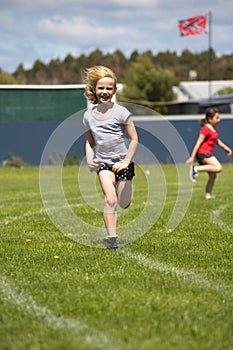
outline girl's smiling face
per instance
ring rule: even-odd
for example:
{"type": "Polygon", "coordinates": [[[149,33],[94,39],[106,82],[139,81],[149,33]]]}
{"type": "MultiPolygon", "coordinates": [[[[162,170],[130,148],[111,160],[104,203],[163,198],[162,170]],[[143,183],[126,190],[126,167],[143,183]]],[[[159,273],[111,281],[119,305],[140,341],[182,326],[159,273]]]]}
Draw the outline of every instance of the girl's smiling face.
{"type": "Polygon", "coordinates": [[[106,104],[110,102],[111,102],[111,100],[116,91],[116,86],[115,81],[113,78],[109,77],[105,77],[100,79],[97,81],[95,92],[97,98],[98,104],[101,103],[106,104]]]}

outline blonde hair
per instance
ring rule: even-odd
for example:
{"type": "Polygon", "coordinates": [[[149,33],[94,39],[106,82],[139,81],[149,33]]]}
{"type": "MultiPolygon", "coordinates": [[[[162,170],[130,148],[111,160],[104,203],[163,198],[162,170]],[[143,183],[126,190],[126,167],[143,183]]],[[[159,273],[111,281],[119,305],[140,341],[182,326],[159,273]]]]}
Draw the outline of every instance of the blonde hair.
{"type": "Polygon", "coordinates": [[[85,77],[85,82],[86,84],[84,96],[91,102],[95,104],[97,103],[97,100],[95,92],[97,82],[101,79],[107,77],[109,77],[113,79],[115,83],[115,90],[116,88],[117,79],[115,73],[110,69],[104,66],[94,66],[89,68],[88,68],[84,71],[85,77]]]}

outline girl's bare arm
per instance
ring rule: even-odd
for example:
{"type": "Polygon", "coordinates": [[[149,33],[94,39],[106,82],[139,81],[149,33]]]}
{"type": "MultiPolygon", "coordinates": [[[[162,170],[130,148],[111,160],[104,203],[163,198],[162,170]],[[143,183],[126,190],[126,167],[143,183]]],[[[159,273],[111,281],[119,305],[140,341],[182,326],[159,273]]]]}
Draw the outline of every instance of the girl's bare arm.
{"type": "Polygon", "coordinates": [[[195,157],[201,144],[202,144],[205,139],[205,135],[201,134],[200,134],[196,143],[194,147],[191,155],[186,162],[187,163],[192,163],[193,165],[195,158],[195,157]]]}
{"type": "Polygon", "coordinates": [[[219,139],[217,141],[217,145],[224,149],[228,155],[229,156],[233,155],[232,154],[232,150],[225,144],[219,139]]]}

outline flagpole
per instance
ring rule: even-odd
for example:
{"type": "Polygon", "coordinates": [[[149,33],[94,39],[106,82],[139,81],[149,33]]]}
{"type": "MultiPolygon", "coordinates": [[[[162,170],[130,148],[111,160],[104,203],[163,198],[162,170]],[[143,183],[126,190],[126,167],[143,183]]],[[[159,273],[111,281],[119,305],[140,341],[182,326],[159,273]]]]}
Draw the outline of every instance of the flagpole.
{"type": "Polygon", "coordinates": [[[212,15],[211,11],[209,11],[208,16],[209,25],[208,32],[209,33],[208,38],[208,94],[209,104],[211,101],[211,97],[212,93],[211,88],[211,78],[212,80],[211,71],[211,51],[212,29],[212,15]]]}

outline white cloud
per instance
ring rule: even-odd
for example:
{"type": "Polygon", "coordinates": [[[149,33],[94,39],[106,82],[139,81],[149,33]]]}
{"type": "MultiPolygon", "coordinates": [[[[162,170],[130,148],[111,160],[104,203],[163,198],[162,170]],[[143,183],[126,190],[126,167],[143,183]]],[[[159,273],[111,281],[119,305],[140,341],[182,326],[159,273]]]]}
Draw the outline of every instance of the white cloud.
{"type": "Polygon", "coordinates": [[[104,52],[112,51],[119,49],[126,54],[130,54],[134,50],[141,52],[148,50],[155,52],[169,50],[179,52],[186,48],[194,52],[199,52],[207,49],[207,36],[203,35],[181,38],[178,32],[178,20],[209,12],[211,9],[213,16],[213,47],[217,53],[233,53],[233,45],[231,35],[233,31],[232,14],[232,0],[213,0],[209,3],[193,0],[186,2],[179,0],[174,1],[166,0],[113,0],[109,2],[96,2],[96,0],[66,0],[66,3],[62,0],[1,0],[0,23],[1,23],[0,42],[1,55],[0,60],[0,67],[5,70],[13,71],[21,62],[28,66],[38,59],[47,62],[56,55],[62,59],[69,53],[86,54],[97,47],[104,52]]]}

